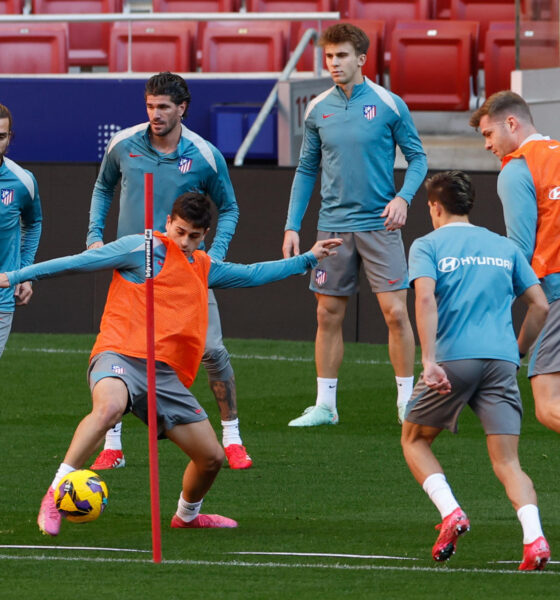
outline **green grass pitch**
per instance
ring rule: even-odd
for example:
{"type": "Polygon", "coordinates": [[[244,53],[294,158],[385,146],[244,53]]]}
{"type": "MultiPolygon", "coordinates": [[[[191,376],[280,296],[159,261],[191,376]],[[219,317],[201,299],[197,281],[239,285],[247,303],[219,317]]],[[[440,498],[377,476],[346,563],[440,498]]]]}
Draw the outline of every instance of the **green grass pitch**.
{"type": "MultiPolygon", "coordinates": [[[[524,367],[519,375],[526,413],[520,447],[522,464],[535,483],[545,532],[551,545],[553,561],[543,573],[517,573],[522,550],[521,529],[514,512],[490,466],[480,425],[468,410],[463,414],[458,437],[444,432],[434,445],[457,497],[471,519],[471,531],[459,540],[457,554],[443,566],[433,563],[430,553],[440,515],[409,473],[401,453],[396,415],[394,379],[384,346],[348,344],[339,382],[339,425],[308,429],[287,428],[288,421],[314,402],[315,380],[312,343],[247,340],[227,340],[236,373],[242,435],[255,467],[239,473],[225,466],[205,501],[203,511],[220,513],[240,521],[238,530],[171,530],[168,523],[175,510],[186,458],[171,442],[159,442],[160,485],[163,564],[152,564],[147,428],[133,416],[125,416],[123,438],[127,467],[102,474],[109,488],[108,508],[97,522],[81,525],[64,522],[58,538],[42,537],[35,522],[40,502],[67,447],[76,424],[89,409],[90,398],[85,376],[93,336],[12,334],[0,364],[2,467],[0,498],[0,599],[120,599],[145,598],[172,599],[401,599],[556,598],[560,584],[560,551],[559,480],[560,464],[558,436],[537,423],[524,367]]],[[[215,427],[220,430],[217,408],[202,371],[192,389],[206,409],[215,427]]]]}

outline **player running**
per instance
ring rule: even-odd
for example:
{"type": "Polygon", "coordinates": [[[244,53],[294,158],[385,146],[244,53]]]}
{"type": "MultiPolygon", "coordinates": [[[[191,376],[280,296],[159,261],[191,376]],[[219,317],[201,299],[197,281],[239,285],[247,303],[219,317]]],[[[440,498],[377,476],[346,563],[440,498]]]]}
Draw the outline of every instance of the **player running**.
{"type": "MultiPolygon", "coordinates": [[[[188,192],[176,200],[166,223],[166,235],[154,232],[155,351],[157,380],[158,435],[171,440],[191,458],[183,477],[183,484],[176,514],[172,517],[171,528],[192,528],[236,527],[237,523],[232,519],[217,515],[200,514],[201,504],[223,463],[225,456],[203,409],[188,389],[196,375],[204,349],[208,316],[207,299],[208,287],[251,287],[282,279],[314,267],[319,260],[334,253],[341,240],[335,239],[317,242],[309,252],[291,259],[246,265],[227,263],[211,259],[206,253],[197,249],[203,241],[210,224],[210,203],[203,195],[188,192]]],[[[90,251],[41,263],[5,274],[0,274],[0,288],[23,282],[66,274],[115,268],[98,336],[91,354],[88,375],[92,396],[93,410],[79,423],[64,459],[43,499],[38,517],[39,528],[46,534],[54,536],[60,532],[61,516],[54,504],[54,489],[66,474],[82,467],[101,442],[106,432],[129,411],[147,423],[145,280],[145,260],[143,235],[131,235],[90,251]]]]}
{"type": "Polygon", "coordinates": [[[523,558],[519,570],[542,570],[550,557],[550,550],[542,530],[533,483],[521,468],[518,456],[518,443],[521,426],[522,404],[516,378],[520,354],[525,353],[545,322],[548,306],[535,274],[518,248],[508,239],[469,223],[468,216],[474,202],[474,191],[469,177],[462,172],[452,171],[435,175],[426,182],[429,211],[435,231],[414,241],[409,254],[410,279],[415,289],[416,318],[422,353],[423,373],[406,408],[401,440],[404,455],[411,472],[440,512],[442,523],[436,527],[441,531],[431,552],[435,561],[446,561],[455,551],[458,537],[469,530],[470,521],[459,505],[431,448],[432,443],[444,428],[456,433],[458,417],[467,403],[480,420],[485,432],[489,456],[495,473],[504,487],[521,523],[523,531],[523,558]],[[528,307],[517,341],[512,324],[511,305],[516,296],[528,307]]]}

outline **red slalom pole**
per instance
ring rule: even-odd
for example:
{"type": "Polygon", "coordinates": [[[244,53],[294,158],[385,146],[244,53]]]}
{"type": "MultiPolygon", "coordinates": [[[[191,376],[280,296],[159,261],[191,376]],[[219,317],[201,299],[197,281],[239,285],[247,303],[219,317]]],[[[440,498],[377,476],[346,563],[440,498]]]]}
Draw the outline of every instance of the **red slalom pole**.
{"type": "Polygon", "coordinates": [[[148,412],[149,454],[152,533],[152,544],[153,562],[160,563],[162,559],[161,546],[161,529],[160,516],[157,429],[156,379],[155,370],[154,302],[153,259],[153,173],[145,173],[144,177],[145,195],[145,279],[146,301],[146,329],[147,351],[147,390],[148,412]]]}

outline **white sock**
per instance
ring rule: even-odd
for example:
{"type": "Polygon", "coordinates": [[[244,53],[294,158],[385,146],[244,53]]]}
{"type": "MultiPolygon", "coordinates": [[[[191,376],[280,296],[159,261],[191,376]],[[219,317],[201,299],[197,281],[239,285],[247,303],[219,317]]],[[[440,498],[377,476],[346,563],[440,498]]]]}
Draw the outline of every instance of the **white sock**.
{"type": "Polygon", "coordinates": [[[119,422],[112,428],[108,430],[106,434],[105,439],[104,450],[122,450],[121,434],[122,426],[122,422],[119,422]]]}
{"type": "Polygon", "coordinates": [[[203,500],[196,502],[187,502],[183,497],[181,492],[178,503],[177,514],[183,521],[188,522],[192,521],[198,516],[203,500]]]}
{"type": "Polygon", "coordinates": [[[316,405],[322,404],[331,410],[331,411],[336,412],[336,404],[337,378],[325,378],[317,377],[317,392],[316,405]]]}
{"type": "Polygon", "coordinates": [[[533,504],[528,504],[517,510],[517,515],[523,530],[523,544],[530,544],[538,538],[544,536],[541,525],[538,507],[533,504]]]}
{"type": "Polygon", "coordinates": [[[220,421],[223,428],[222,441],[222,445],[226,447],[232,444],[237,444],[242,445],[242,442],[239,431],[239,420],[238,418],[228,421],[220,421]]]}
{"type": "Polygon", "coordinates": [[[414,377],[403,377],[395,376],[396,381],[398,394],[397,399],[397,405],[402,405],[408,403],[412,394],[414,385],[414,377]]]}
{"type": "Polygon", "coordinates": [[[51,484],[51,489],[56,489],[60,481],[68,474],[76,470],[75,468],[65,463],[61,463],[51,484]]]}
{"type": "Polygon", "coordinates": [[[439,511],[442,519],[443,519],[454,511],[459,506],[448,483],[447,482],[444,473],[434,473],[426,478],[422,485],[423,489],[428,495],[439,511]]]}

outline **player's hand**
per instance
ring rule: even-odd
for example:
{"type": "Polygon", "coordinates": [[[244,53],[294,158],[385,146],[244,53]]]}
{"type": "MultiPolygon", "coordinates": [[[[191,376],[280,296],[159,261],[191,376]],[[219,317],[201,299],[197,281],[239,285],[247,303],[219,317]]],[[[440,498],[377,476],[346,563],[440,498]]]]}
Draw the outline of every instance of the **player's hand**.
{"type": "Polygon", "coordinates": [[[6,274],[4,273],[0,273],[0,288],[9,288],[10,286],[8,278],[6,274]]]}
{"type": "Polygon", "coordinates": [[[87,250],[98,249],[96,248],[100,248],[105,244],[101,241],[97,241],[95,242],[94,242],[87,247],[87,250]]]}
{"type": "Polygon", "coordinates": [[[451,385],[443,368],[436,363],[426,361],[424,364],[424,370],[422,376],[427,386],[441,394],[448,394],[451,390],[451,385]]]}
{"type": "Polygon", "coordinates": [[[384,224],[385,228],[389,231],[397,230],[403,227],[406,222],[408,210],[408,203],[402,198],[396,195],[386,206],[384,210],[381,214],[381,217],[386,217],[384,224]]]}
{"type": "Polygon", "coordinates": [[[299,233],[295,231],[291,230],[286,230],[282,247],[283,257],[288,258],[292,256],[296,256],[300,254],[300,242],[299,233]]]}
{"type": "Polygon", "coordinates": [[[28,304],[30,300],[33,293],[32,286],[31,282],[27,281],[22,283],[15,286],[15,291],[14,295],[16,300],[16,305],[20,306],[28,304]]]}
{"type": "Polygon", "coordinates": [[[329,239],[317,241],[311,249],[311,251],[319,261],[328,256],[332,256],[337,254],[336,250],[332,249],[340,246],[344,241],[340,238],[329,238],[329,239]]]}

